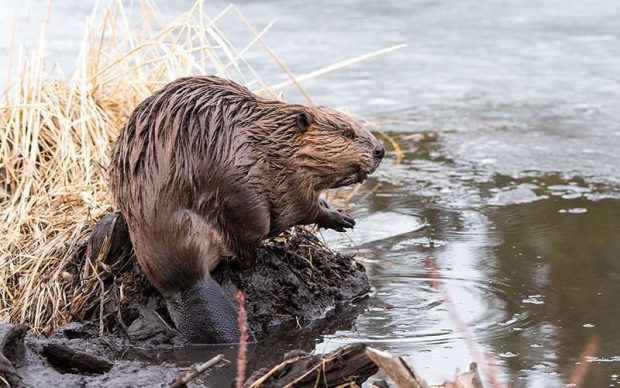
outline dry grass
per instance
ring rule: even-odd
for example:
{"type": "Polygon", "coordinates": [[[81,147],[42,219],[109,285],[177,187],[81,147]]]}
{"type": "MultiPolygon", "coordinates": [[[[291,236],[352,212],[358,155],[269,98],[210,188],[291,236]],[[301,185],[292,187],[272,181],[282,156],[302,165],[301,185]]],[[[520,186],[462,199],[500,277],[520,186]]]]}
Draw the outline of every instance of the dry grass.
{"type": "Polygon", "coordinates": [[[103,10],[95,11],[86,25],[85,36],[74,72],[66,78],[46,66],[44,52],[45,39],[41,38],[38,49],[29,56],[17,60],[19,73],[15,80],[8,77],[8,85],[0,103],[0,291],[0,320],[27,323],[35,331],[46,332],[71,319],[74,311],[100,291],[99,273],[106,270],[104,266],[85,264],[76,260],[76,250],[87,237],[95,220],[113,209],[107,190],[106,171],[109,149],[123,123],[136,105],[160,86],[178,77],[190,74],[215,74],[234,79],[265,95],[275,97],[282,88],[293,84],[310,103],[298,80],[310,78],[397,48],[383,50],[341,62],[296,78],[262,39],[264,33],[273,23],[261,31],[256,30],[234,4],[229,6],[216,16],[210,18],[204,11],[202,1],[198,1],[191,10],[171,23],[165,23],[153,0],[141,0],[141,20],[130,20],[120,1],[111,1],[103,10]],[[244,59],[245,51],[258,44],[291,81],[267,86],[244,59]],[[248,29],[249,44],[239,49],[233,46],[217,25],[223,18],[234,18],[237,24],[248,29]]]}

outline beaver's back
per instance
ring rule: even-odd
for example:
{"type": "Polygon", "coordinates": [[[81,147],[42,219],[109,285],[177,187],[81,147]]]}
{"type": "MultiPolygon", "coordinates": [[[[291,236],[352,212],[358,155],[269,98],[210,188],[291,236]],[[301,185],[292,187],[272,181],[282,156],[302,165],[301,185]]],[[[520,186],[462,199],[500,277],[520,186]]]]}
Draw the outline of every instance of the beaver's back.
{"type": "Polygon", "coordinates": [[[110,166],[110,188],[118,204],[130,218],[142,216],[139,212],[166,199],[172,199],[185,207],[195,201],[201,181],[209,178],[201,175],[201,171],[207,171],[220,165],[220,170],[229,166],[234,156],[230,151],[233,142],[241,140],[234,135],[234,129],[252,118],[240,114],[235,107],[252,102],[253,97],[248,90],[233,83],[216,77],[193,77],[176,80],[139,104],[130,116],[113,149],[110,166]]]}

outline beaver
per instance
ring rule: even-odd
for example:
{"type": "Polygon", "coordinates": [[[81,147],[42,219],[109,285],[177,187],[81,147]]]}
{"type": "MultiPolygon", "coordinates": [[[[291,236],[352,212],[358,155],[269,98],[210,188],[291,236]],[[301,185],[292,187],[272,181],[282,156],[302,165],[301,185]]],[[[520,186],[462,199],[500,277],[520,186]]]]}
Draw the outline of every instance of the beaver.
{"type": "Polygon", "coordinates": [[[340,231],[353,227],[355,223],[352,217],[340,210],[331,209],[319,196],[321,191],[364,181],[377,168],[385,153],[383,144],[351,117],[332,109],[318,106],[306,106],[262,98],[235,82],[214,76],[196,76],[176,79],[140,103],[131,114],[113,148],[110,165],[110,189],[128,226],[130,237],[138,262],[150,281],[164,297],[173,323],[191,342],[234,343],[240,341],[236,307],[221,286],[208,275],[224,258],[232,258],[244,268],[255,262],[255,251],[260,242],[295,225],[312,224],[340,231]]]}

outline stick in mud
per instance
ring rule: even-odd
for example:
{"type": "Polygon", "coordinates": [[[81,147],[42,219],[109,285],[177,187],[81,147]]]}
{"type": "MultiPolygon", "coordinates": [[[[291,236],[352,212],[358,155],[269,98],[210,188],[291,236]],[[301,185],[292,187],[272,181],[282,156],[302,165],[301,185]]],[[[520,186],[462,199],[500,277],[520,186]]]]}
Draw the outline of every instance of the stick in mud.
{"type": "Polygon", "coordinates": [[[102,374],[110,371],[114,364],[106,359],[83,352],[74,350],[66,346],[57,344],[50,343],[43,346],[42,354],[50,363],[59,368],[70,369],[76,369],[83,372],[102,374]]]}
{"type": "MultiPolygon", "coordinates": [[[[300,351],[292,351],[285,355],[282,362],[270,369],[264,368],[255,372],[245,383],[245,388],[266,388],[285,387],[306,388],[321,386],[358,387],[381,368],[388,375],[397,388],[427,388],[432,387],[455,388],[483,388],[475,361],[471,363],[468,371],[455,376],[454,382],[448,380],[441,384],[429,386],[423,378],[400,356],[372,348],[361,343],[345,345],[325,355],[313,355],[300,351]]],[[[377,387],[390,387],[385,381],[375,381],[372,386],[377,387]]]]}
{"type": "MultiPolygon", "coordinates": [[[[394,381],[397,387],[402,388],[428,388],[430,387],[422,377],[400,356],[389,353],[385,351],[381,351],[370,347],[366,347],[366,355],[394,381]]],[[[483,387],[476,362],[471,362],[468,371],[457,375],[453,381],[448,380],[439,385],[432,385],[432,387],[455,388],[483,388],[483,387]]]]}
{"type": "Polygon", "coordinates": [[[413,368],[406,363],[402,357],[391,354],[387,352],[367,347],[365,352],[368,357],[388,375],[391,377],[398,387],[407,388],[428,388],[427,384],[417,373],[413,368]]]}
{"type": "Polygon", "coordinates": [[[255,372],[245,383],[245,388],[295,387],[299,388],[321,386],[358,386],[378,371],[377,367],[367,356],[364,351],[366,345],[357,343],[345,345],[325,355],[313,355],[302,352],[289,352],[281,363],[269,370],[265,368],[255,372]]]}
{"type": "Polygon", "coordinates": [[[225,359],[223,354],[219,354],[206,362],[197,366],[192,366],[187,373],[183,376],[179,376],[170,384],[169,388],[183,388],[187,387],[187,383],[191,381],[196,378],[209,369],[213,367],[221,362],[229,362],[225,359]]]}

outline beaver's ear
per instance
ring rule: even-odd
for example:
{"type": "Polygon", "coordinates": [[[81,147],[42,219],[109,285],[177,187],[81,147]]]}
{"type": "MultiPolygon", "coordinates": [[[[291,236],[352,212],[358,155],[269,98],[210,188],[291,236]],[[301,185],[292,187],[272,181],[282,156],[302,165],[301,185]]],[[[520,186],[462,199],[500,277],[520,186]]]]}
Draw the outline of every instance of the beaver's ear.
{"type": "Polygon", "coordinates": [[[311,117],[307,114],[307,113],[303,112],[297,115],[296,119],[296,123],[300,131],[303,133],[307,131],[312,121],[311,117]]]}

